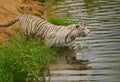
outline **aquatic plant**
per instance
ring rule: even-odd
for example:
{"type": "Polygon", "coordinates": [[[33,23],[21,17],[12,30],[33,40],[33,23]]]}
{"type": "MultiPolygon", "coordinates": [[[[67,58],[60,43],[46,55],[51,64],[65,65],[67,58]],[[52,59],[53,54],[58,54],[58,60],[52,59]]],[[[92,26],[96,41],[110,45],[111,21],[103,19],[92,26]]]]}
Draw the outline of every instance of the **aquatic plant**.
{"type": "Polygon", "coordinates": [[[23,37],[18,34],[14,35],[12,35],[8,40],[7,42],[0,46],[0,82],[27,82],[25,81],[31,78],[41,77],[45,76],[46,69],[47,69],[46,67],[50,65],[54,60],[54,55],[56,52],[56,51],[52,49],[48,46],[47,46],[40,44],[40,42],[38,38],[31,39],[27,40],[23,37]]]}

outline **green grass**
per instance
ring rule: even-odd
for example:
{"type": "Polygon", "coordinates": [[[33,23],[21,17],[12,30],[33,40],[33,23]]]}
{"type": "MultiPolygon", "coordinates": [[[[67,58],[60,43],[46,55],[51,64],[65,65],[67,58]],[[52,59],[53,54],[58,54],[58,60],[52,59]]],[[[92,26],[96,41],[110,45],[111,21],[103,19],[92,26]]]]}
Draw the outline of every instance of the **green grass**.
{"type": "Polygon", "coordinates": [[[52,23],[52,24],[59,25],[65,25],[65,26],[70,24],[74,22],[67,19],[68,18],[56,17],[48,17],[48,21],[52,23]]]}
{"type": "Polygon", "coordinates": [[[47,69],[46,67],[50,65],[55,59],[55,57],[56,51],[52,49],[48,46],[47,46],[40,44],[40,43],[39,39],[35,38],[36,39],[27,40],[23,37],[18,34],[14,35],[13,35],[7,40],[9,41],[3,44],[5,45],[0,46],[0,82],[26,82],[26,79],[27,81],[30,77],[34,78],[33,77],[37,78],[35,77],[41,77],[45,76],[46,69],[47,69]]]}

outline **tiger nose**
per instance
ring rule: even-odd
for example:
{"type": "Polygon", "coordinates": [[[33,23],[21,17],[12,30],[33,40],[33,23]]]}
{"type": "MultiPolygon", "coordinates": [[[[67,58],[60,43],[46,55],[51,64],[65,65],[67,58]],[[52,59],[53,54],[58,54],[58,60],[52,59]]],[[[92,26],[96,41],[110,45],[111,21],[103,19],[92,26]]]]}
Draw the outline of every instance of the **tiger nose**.
{"type": "Polygon", "coordinates": [[[88,33],[90,33],[90,30],[88,30],[88,33]]]}
{"type": "Polygon", "coordinates": [[[87,32],[90,33],[90,31],[87,32]]]}

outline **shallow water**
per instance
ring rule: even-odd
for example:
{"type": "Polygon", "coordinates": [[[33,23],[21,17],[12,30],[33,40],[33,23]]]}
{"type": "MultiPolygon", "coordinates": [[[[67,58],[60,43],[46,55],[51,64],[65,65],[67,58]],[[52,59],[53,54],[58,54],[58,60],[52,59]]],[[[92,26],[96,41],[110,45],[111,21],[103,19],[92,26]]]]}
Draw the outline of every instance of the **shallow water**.
{"type": "Polygon", "coordinates": [[[71,20],[77,22],[85,22],[86,27],[91,30],[90,36],[82,39],[77,39],[77,43],[81,44],[82,48],[82,49],[75,51],[77,52],[69,51],[65,50],[65,51],[59,54],[56,64],[52,66],[50,82],[120,82],[120,35],[120,0],[66,0],[63,2],[59,2],[59,4],[58,5],[53,7],[55,9],[54,10],[58,16],[67,17],[71,20]]]}

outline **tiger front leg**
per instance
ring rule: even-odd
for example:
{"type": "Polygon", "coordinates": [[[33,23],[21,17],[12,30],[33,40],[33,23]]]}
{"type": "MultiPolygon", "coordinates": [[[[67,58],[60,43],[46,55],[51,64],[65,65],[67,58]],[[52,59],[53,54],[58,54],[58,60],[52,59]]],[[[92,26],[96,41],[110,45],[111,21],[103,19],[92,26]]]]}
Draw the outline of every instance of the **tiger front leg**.
{"type": "Polygon", "coordinates": [[[76,50],[80,49],[80,45],[79,47],[74,39],[73,41],[67,44],[68,48],[72,50],[76,50]]]}

